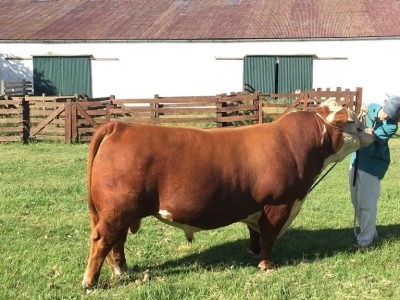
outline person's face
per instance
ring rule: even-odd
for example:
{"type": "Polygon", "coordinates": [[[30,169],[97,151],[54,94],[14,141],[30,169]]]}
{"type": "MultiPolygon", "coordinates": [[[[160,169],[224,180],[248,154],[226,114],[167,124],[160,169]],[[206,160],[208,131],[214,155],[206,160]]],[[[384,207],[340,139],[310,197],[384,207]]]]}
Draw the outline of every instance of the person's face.
{"type": "Polygon", "coordinates": [[[384,120],[388,120],[389,118],[389,116],[382,110],[384,109],[380,109],[379,114],[378,112],[378,116],[379,120],[384,121],[384,120]]]}

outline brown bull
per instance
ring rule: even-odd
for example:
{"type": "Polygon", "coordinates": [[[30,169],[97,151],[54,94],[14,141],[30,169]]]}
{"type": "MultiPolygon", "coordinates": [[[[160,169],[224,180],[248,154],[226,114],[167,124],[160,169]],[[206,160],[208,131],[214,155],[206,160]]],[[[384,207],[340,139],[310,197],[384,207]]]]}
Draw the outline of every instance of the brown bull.
{"type": "Polygon", "coordinates": [[[189,242],[196,231],[217,228],[241,221],[248,225],[250,232],[250,251],[260,254],[259,267],[264,270],[272,268],[271,252],[277,237],[282,234],[299,211],[302,201],[316,178],[329,163],[339,161],[355,150],[372,142],[373,134],[369,129],[365,129],[352,112],[331,101],[323,104],[316,112],[299,112],[291,113],[272,123],[236,128],[212,129],[207,130],[156,126],[130,126],[117,122],[110,122],[98,129],[93,138],[90,148],[88,167],[89,209],[92,229],[89,259],[83,282],[83,287],[92,287],[97,281],[106,256],[114,275],[119,275],[128,270],[123,249],[129,227],[134,234],[139,228],[141,219],[148,216],[154,216],[167,223],[183,229],[189,242]]]}

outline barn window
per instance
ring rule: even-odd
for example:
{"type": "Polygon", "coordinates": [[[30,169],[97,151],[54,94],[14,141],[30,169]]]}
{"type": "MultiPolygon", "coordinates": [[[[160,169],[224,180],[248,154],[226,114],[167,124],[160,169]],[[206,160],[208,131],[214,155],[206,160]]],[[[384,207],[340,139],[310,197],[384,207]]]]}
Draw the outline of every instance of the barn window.
{"type": "Polygon", "coordinates": [[[313,67],[313,56],[244,56],[244,90],[250,91],[259,90],[266,94],[273,93],[291,93],[298,89],[303,91],[312,89],[313,67]]]}
{"type": "Polygon", "coordinates": [[[47,95],[76,95],[74,94],[86,95],[92,98],[92,84],[91,61],[91,56],[33,56],[33,63],[34,95],[41,95],[44,93],[47,95]]]}

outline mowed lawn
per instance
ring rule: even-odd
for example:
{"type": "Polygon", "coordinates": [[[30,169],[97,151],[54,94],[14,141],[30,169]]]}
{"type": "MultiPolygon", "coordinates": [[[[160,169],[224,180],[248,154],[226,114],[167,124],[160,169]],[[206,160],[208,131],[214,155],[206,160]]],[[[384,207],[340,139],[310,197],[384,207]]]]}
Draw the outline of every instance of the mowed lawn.
{"type": "Polygon", "coordinates": [[[129,235],[126,245],[127,260],[130,267],[129,274],[118,280],[111,280],[108,267],[103,267],[98,288],[90,291],[83,290],[80,285],[86,264],[89,246],[89,224],[86,194],[86,171],[87,145],[67,145],[55,143],[42,143],[27,145],[14,144],[0,145],[0,299],[225,299],[400,299],[400,139],[392,139],[392,163],[386,177],[383,181],[379,208],[378,223],[379,241],[367,250],[361,251],[354,245],[353,222],[354,215],[349,196],[347,172],[348,168],[348,158],[337,166],[317,187],[308,197],[299,216],[274,248],[274,260],[278,267],[273,273],[260,272],[257,267],[258,259],[247,252],[248,229],[242,224],[236,224],[216,230],[200,232],[191,246],[187,243],[181,231],[150,218],[145,219],[137,235],[129,235]]]}

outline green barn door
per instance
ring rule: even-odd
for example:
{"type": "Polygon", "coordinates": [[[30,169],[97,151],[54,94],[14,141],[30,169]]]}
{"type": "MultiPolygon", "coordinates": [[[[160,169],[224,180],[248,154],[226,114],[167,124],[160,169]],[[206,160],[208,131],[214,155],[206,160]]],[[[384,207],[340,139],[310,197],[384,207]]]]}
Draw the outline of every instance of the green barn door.
{"type": "Polygon", "coordinates": [[[244,56],[243,82],[245,91],[250,91],[259,90],[263,93],[267,94],[274,93],[293,93],[296,89],[300,89],[302,91],[310,90],[312,88],[313,64],[313,60],[312,56],[244,56]]]}
{"type": "Polygon", "coordinates": [[[244,90],[252,92],[255,90],[259,90],[263,93],[274,93],[275,87],[275,72],[276,58],[271,56],[245,56],[244,59],[243,70],[244,90]]]}
{"type": "Polygon", "coordinates": [[[41,95],[44,93],[47,95],[76,95],[74,94],[86,95],[92,98],[92,84],[91,63],[90,56],[34,56],[33,59],[34,95],[41,95]]]}
{"type": "Polygon", "coordinates": [[[288,57],[279,57],[278,72],[278,93],[292,93],[299,88],[302,91],[306,91],[312,89],[313,60],[311,56],[292,56],[288,57]]]}

